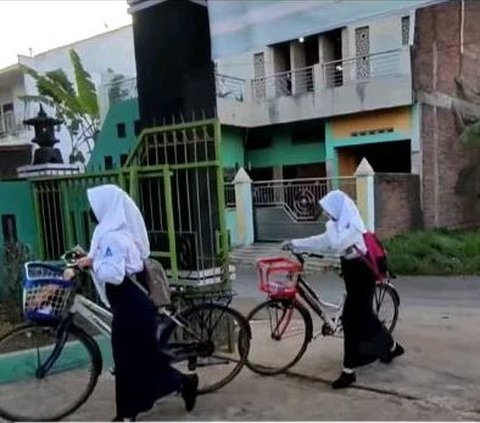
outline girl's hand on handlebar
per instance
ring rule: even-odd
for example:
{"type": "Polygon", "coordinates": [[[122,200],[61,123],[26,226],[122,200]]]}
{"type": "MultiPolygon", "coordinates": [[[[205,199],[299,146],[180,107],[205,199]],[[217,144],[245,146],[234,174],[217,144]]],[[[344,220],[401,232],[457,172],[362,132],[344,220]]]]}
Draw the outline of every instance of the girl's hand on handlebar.
{"type": "Polygon", "coordinates": [[[281,244],[281,249],[284,251],[293,251],[293,245],[291,241],[286,241],[281,244]]]}
{"type": "Polygon", "coordinates": [[[76,266],[81,270],[83,270],[87,268],[91,268],[93,264],[93,259],[89,257],[86,256],[79,259],[75,262],[76,266]]]}

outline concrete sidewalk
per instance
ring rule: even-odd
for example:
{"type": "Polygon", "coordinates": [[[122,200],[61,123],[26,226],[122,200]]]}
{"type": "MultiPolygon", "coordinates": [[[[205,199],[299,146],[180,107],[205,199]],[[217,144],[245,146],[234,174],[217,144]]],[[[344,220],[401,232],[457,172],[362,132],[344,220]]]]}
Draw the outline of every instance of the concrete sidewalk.
{"type": "MultiPolygon", "coordinates": [[[[421,420],[427,421],[452,420],[480,420],[479,394],[480,368],[478,361],[480,314],[478,310],[411,306],[404,309],[396,336],[406,347],[407,353],[391,365],[376,363],[357,371],[358,381],[354,387],[334,392],[329,385],[341,369],[342,340],[334,338],[321,338],[311,343],[304,358],[296,365],[288,375],[273,377],[258,376],[246,369],[229,385],[216,393],[200,397],[196,409],[190,414],[184,413],[182,401],[174,396],[161,401],[152,411],[142,416],[142,420],[192,420],[203,421],[226,420],[382,420],[390,421],[421,420]]],[[[113,416],[113,384],[111,380],[103,380],[97,388],[94,397],[69,420],[107,420],[113,416]]],[[[276,350],[273,354],[281,354],[281,350],[276,350]]]]}

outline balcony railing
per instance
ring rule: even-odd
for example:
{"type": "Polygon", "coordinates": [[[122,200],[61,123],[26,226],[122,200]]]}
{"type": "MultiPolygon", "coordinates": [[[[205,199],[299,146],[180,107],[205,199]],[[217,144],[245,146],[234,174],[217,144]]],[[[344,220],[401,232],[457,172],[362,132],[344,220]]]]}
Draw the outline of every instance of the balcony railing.
{"type": "Polygon", "coordinates": [[[405,60],[405,49],[391,50],[379,53],[375,53],[364,56],[333,61],[288,71],[250,80],[250,93],[245,93],[244,88],[249,85],[248,81],[242,82],[242,94],[257,100],[277,98],[285,96],[297,95],[329,88],[370,80],[376,78],[400,74],[405,72],[404,66],[409,66],[409,62],[405,60]]]}
{"type": "Polygon", "coordinates": [[[138,97],[137,84],[137,77],[129,78],[122,79],[105,84],[104,88],[108,97],[108,101],[109,105],[111,105],[119,102],[138,97]]]}
{"type": "Polygon", "coordinates": [[[336,87],[352,83],[360,82],[374,78],[393,75],[401,71],[401,50],[393,50],[389,51],[352,58],[324,63],[322,66],[323,74],[323,83],[326,88],[336,87]]]}
{"type": "Polygon", "coordinates": [[[4,138],[8,136],[16,136],[22,132],[26,131],[27,127],[23,123],[23,118],[19,115],[18,115],[13,112],[5,112],[2,114],[0,114],[0,138],[4,138]]]}
{"type": "Polygon", "coordinates": [[[294,94],[302,94],[314,90],[314,66],[307,67],[279,73],[261,78],[256,78],[251,81],[252,87],[253,97],[257,99],[287,96],[294,94]]]}
{"type": "Polygon", "coordinates": [[[221,74],[215,74],[216,82],[216,94],[218,98],[226,98],[231,99],[242,102],[246,99],[245,98],[246,80],[241,78],[234,77],[221,74]]]}

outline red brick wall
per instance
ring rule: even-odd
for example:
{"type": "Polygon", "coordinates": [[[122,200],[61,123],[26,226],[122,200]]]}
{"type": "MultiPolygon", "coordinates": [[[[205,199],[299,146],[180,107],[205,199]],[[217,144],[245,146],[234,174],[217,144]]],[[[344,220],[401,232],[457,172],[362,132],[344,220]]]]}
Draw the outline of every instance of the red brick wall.
{"type": "MultiPolygon", "coordinates": [[[[460,76],[473,84],[480,80],[480,1],[472,0],[465,0],[464,29],[463,33],[464,45],[464,53],[460,51],[460,31],[461,4],[460,0],[454,0],[447,3],[425,8],[417,11],[415,27],[415,40],[413,54],[413,66],[414,86],[420,100],[423,93],[447,95],[451,98],[462,98],[455,82],[455,77],[460,76]]],[[[422,195],[425,227],[454,227],[474,225],[480,223],[480,215],[477,211],[477,201],[454,193],[459,172],[468,164],[471,153],[460,146],[453,113],[449,104],[424,104],[420,108],[420,139],[422,155],[422,195]]]]}
{"type": "Polygon", "coordinates": [[[383,174],[379,173],[375,175],[375,231],[382,239],[423,227],[422,214],[420,204],[420,181],[418,175],[406,174],[383,174]]]}

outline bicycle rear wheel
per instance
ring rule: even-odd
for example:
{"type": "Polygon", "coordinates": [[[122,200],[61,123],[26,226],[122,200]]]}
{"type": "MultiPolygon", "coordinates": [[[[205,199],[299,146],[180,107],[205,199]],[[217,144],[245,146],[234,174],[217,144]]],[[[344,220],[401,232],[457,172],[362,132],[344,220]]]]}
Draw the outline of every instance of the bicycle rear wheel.
{"type": "Polygon", "coordinates": [[[250,330],[244,317],[237,311],[221,304],[206,303],[197,305],[185,310],[175,317],[183,325],[180,326],[172,322],[165,328],[161,338],[166,349],[173,357],[173,365],[182,372],[195,371],[199,378],[198,394],[204,394],[217,390],[229,383],[240,371],[246,362],[250,345],[250,330]]]}
{"type": "Polygon", "coordinates": [[[394,287],[388,284],[377,284],[375,290],[373,302],[373,308],[374,312],[390,333],[392,333],[396,325],[399,312],[399,297],[394,287]]]}
{"type": "Polygon", "coordinates": [[[101,355],[97,345],[90,336],[78,327],[71,325],[68,330],[66,342],[60,350],[59,331],[53,326],[25,325],[12,330],[0,339],[0,416],[11,421],[50,421],[60,419],[71,413],[84,403],[93,391],[102,367],[101,355]],[[47,360],[51,362],[49,370],[45,366],[47,360]]]}
{"type": "Polygon", "coordinates": [[[313,330],[311,317],[307,309],[297,302],[292,300],[279,300],[273,299],[260,304],[250,312],[247,318],[251,328],[252,336],[251,346],[248,358],[247,365],[252,371],[264,375],[274,375],[283,373],[299,361],[305,352],[312,335],[313,330]]]}

